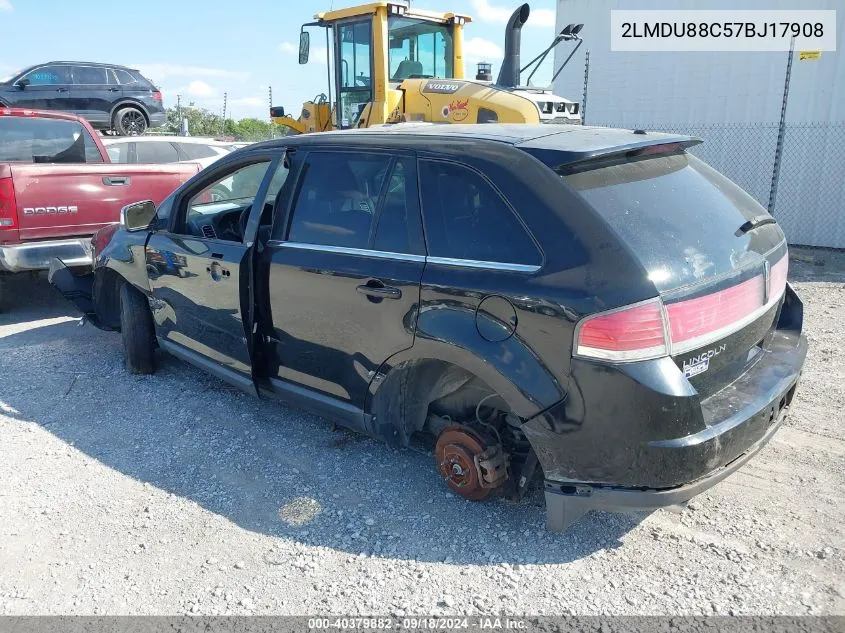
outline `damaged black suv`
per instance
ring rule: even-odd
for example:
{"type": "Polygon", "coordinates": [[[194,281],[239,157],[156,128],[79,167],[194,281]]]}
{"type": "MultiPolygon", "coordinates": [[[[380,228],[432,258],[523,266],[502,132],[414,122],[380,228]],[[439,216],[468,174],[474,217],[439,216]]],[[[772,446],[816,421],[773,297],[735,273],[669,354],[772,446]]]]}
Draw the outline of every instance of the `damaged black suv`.
{"type": "Polygon", "coordinates": [[[781,228],[748,194],[685,150],[701,141],[690,137],[587,127],[398,124],[387,129],[305,135],[250,146],[226,157],[179,188],[157,210],[149,201],[123,208],[121,223],[94,236],[94,273],[79,277],[55,260],[50,280],[100,327],[122,332],[129,371],[152,373],[158,347],[255,395],[278,397],[315,410],[354,429],[397,445],[431,437],[439,473],[456,493],[475,500],[499,493],[520,496],[532,480],[543,476],[550,529],[563,529],[590,508],[658,507],[683,502],[737,470],[773,435],[792,399],[806,354],[801,302],[787,282],[788,250],[781,228]]]}

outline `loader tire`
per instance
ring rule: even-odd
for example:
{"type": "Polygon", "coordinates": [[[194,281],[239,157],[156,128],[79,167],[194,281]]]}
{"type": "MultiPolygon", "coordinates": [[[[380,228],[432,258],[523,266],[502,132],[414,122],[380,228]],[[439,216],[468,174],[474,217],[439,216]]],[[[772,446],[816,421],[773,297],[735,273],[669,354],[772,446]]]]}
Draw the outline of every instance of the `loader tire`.
{"type": "Polygon", "coordinates": [[[121,310],[120,315],[121,329],[125,358],[125,365],[128,372],[134,374],[152,374],[155,370],[155,335],[152,316],[147,300],[142,293],[125,281],[120,290],[120,302],[121,310]]]}

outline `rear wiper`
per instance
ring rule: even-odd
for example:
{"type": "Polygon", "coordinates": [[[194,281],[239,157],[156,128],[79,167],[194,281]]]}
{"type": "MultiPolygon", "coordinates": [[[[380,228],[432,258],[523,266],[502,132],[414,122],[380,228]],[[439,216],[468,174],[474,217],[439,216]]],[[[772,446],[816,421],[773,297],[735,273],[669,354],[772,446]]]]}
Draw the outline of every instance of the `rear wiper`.
{"type": "Polygon", "coordinates": [[[756,228],[769,224],[775,224],[776,222],[775,218],[767,214],[768,215],[759,215],[743,223],[735,233],[736,236],[740,236],[756,228]]]}

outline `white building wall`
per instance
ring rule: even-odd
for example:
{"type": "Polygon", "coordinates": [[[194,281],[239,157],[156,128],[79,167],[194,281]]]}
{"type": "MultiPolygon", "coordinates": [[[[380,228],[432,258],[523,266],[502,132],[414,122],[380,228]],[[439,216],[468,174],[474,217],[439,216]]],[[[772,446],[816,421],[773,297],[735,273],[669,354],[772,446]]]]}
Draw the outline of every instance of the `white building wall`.
{"type": "MultiPolygon", "coordinates": [[[[794,55],[787,112],[787,130],[775,214],[791,243],[845,248],[845,51],[845,0],[746,0],[739,5],[723,0],[558,0],[557,30],[570,23],[583,23],[583,44],[555,82],[555,93],[582,102],[586,51],[590,52],[590,61],[585,123],[623,127],[645,126],[651,129],[692,133],[706,141],[694,152],[728,175],[766,206],[769,198],[787,59],[787,52],[724,52],[720,53],[610,52],[610,9],[837,9],[837,36],[839,51],[824,51],[818,61],[800,61],[794,55]]],[[[571,51],[571,45],[561,44],[556,51],[556,69],[571,51]]]]}
{"type": "MultiPolygon", "coordinates": [[[[590,70],[587,112],[588,121],[616,121],[621,125],[654,121],[666,124],[779,121],[787,56],[785,52],[732,52],[712,53],[610,52],[610,9],[617,9],[817,9],[837,9],[837,32],[841,50],[845,28],[845,0],[747,0],[740,4],[717,0],[558,0],[557,30],[569,23],[584,23],[582,46],[558,78],[555,85],[557,94],[580,101],[583,91],[585,51],[590,50],[590,70]]],[[[840,51],[823,53],[820,60],[793,63],[787,122],[845,121],[845,54],[840,51]]],[[[556,67],[566,58],[567,44],[556,49],[556,67]]]]}

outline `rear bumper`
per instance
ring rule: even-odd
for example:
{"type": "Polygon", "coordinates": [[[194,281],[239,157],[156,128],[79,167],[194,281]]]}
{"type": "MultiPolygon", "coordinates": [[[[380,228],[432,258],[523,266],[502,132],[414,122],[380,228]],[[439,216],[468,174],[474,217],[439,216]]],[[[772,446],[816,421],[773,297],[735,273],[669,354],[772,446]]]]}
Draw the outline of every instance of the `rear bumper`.
{"type": "Polygon", "coordinates": [[[150,123],[150,127],[158,127],[163,126],[166,122],[166,113],[164,112],[149,113],[150,123]]]}
{"type": "Polygon", "coordinates": [[[78,267],[91,267],[93,263],[92,256],[93,249],[90,238],[75,238],[61,240],[32,242],[16,245],[0,246],[0,270],[13,273],[37,270],[49,270],[50,262],[55,258],[62,260],[67,266],[78,267]]]}
{"type": "Polygon", "coordinates": [[[780,329],[771,331],[758,359],[743,375],[708,397],[701,397],[670,358],[618,366],[573,361],[568,399],[526,422],[523,428],[544,470],[549,527],[558,531],[592,508],[654,508],[682,503],[711,487],[745,464],[772,437],[793,397],[807,353],[807,340],[800,332],[800,302],[792,291],[779,320],[780,329]]]}
{"type": "MultiPolygon", "coordinates": [[[[634,510],[653,509],[682,504],[714,486],[742,467],[750,460],[768,443],[785,419],[785,412],[791,403],[797,384],[797,377],[786,390],[776,395],[766,408],[742,422],[750,429],[765,427],[763,435],[743,453],[725,465],[689,483],[665,489],[631,488],[621,488],[569,482],[564,484],[546,479],[545,485],[545,498],[547,510],[547,526],[550,531],[562,531],[587,512],[594,509],[617,510],[634,510]],[[776,411],[773,419],[771,410],[776,411]]],[[[719,441],[720,437],[718,433],[710,441],[719,441]]],[[[679,451],[676,456],[682,457],[685,452],[679,451]]]]}

